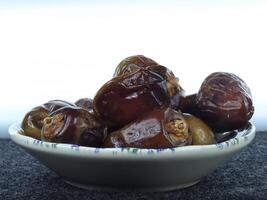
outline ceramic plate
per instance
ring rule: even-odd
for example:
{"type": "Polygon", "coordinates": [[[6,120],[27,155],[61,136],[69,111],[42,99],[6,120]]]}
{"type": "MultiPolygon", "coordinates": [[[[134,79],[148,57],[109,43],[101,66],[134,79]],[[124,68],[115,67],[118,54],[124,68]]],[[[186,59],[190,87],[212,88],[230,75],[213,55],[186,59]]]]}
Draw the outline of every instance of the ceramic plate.
{"type": "Polygon", "coordinates": [[[66,182],[79,187],[88,188],[99,189],[151,191],[161,191],[170,190],[187,187],[195,184],[201,180],[201,178],[216,169],[249,144],[255,136],[255,125],[250,125],[248,129],[241,131],[233,138],[227,141],[218,144],[198,146],[189,146],[165,149],[148,149],[126,148],[109,148],[111,149],[85,147],[76,145],[52,143],[40,141],[23,135],[23,131],[18,123],[10,126],[9,130],[10,136],[13,141],[56,173],[64,178],[66,182]]]}

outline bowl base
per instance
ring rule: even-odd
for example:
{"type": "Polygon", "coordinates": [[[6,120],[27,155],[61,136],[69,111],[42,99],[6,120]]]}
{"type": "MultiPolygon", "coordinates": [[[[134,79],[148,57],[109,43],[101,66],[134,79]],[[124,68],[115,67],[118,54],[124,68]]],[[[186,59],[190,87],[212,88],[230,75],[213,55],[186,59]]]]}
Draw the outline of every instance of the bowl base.
{"type": "Polygon", "coordinates": [[[186,188],[194,185],[198,183],[201,180],[197,180],[192,182],[176,185],[170,186],[152,187],[136,188],[122,188],[103,186],[95,186],[83,184],[75,182],[69,180],[65,180],[65,182],[73,186],[84,189],[89,190],[107,191],[118,191],[123,192],[121,191],[142,192],[160,192],[176,190],[186,188]]]}

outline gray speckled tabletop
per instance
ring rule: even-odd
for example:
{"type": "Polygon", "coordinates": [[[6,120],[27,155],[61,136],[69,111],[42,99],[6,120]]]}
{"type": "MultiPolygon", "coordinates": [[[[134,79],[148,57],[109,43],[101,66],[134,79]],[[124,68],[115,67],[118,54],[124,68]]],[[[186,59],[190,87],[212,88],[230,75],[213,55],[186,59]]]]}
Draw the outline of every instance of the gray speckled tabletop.
{"type": "Polygon", "coordinates": [[[85,190],[73,187],[64,182],[63,179],[51,171],[30,155],[9,140],[0,140],[0,200],[17,199],[15,200],[36,199],[40,200],[47,199],[76,199],[80,200],[87,199],[107,200],[114,199],[180,199],[188,200],[193,199],[239,199],[257,200],[262,199],[267,200],[267,132],[258,132],[253,143],[230,161],[223,166],[219,168],[209,175],[196,185],[185,189],[167,192],[153,193],[115,192],[107,192],[90,190],[85,190]]]}

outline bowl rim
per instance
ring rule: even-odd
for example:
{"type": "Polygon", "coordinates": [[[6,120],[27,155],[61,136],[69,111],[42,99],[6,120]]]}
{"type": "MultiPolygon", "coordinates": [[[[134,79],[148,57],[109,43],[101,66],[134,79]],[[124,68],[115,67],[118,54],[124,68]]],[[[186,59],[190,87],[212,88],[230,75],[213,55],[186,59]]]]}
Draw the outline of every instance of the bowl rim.
{"type": "Polygon", "coordinates": [[[208,156],[217,156],[221,154],[225,154],[234,152],[240,150],[252,142],[255,136],[256,132],[256,126],[249,122],[249,128],[242,131],[238,132],[236,136],[226,141],[220,143],[208,145],[192,145],[180,147],[161,149],[151,149],[129,148],[102,148],[79,146],[80,145],[47,142],[43,141],[21,134],[22,130],[20,123],[17,122],[10,125],[9,130],[10,139],[18,145],[27,150],[37,151],[41,153],[56,154],[67,156],[76,157],[80,157],[93,159],[104,158],[110,159],[119,158],[117,159],[123,158],[134,159],[138,158],[143,159],[143,158],[148,159],[176,158],[185,158],[196,157],[200,158],[208,156]]]}

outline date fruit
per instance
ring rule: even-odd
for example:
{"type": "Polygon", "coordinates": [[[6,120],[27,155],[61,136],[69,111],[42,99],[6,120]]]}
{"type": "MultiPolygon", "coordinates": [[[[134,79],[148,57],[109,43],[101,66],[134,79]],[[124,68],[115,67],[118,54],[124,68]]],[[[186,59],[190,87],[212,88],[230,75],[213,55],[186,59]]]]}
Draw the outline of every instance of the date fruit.
{"type": "Polygon", "coordinates": [[[243,127],[247,124],[249,120],[252,116],[254,112],[251,93],[249,88],[245,82],[240,78],[232,73],[220,72],[215,72],[208,76],[204,81],[201,86],[196,98],[197,109],[194,114],[206,122],[216,132],[220,132],[229,131],[243,127]]]}
{"type": "Polygon", "coordinates": [[[103,142],[107,134],[107,127],[94,117],[91,113],[84,109],[77,107],[64,107],[58,110],[57,110],[44,119],[44,124],[41,132],[42,140],[50,142],[76,144],[84,146],[95,147],[99,147],[103,142]]]}
{"type": "Polygon", "coordinates": [[[115,127],[121,127],[137,119],[141,115],[149,112],[164,106],[168,107],[174,104],[178,104],[180,94],[182,90],[177,79],[170,70],[163,66],[157,64],[153,65],[153,61],[151,65],[142,64],[140,68],[136,63],[133,68],[127,61],[127,65],[119,65],[115,73],[115,77],[101,87],[101,88],[97,93],[93,101],[93,108],[97,117],[107,122],[108,125],[115,127]]]}
{"type": "Polygon", "coordinates": [[[48,116],[49,114],[50,113],[56,110],[66,106],[74,106],[74,104],[65,101],[59,100],[52,100],[40,106],[34,108],[25,115],[22,122],[22,125],[21,125],[25,135],[28,136],[32,137],[36,139],[41,139],[41,130],[43,126],[43,122],[44,118],[48,116]]]}
{"type": "Polygon", "coordinates": [[[192,115],[185,113],[183,115],[187,123],[188,123],[189,131],[192,135],[192,145],[205,145],[214,144],[215,142],[214,134],[207,124],[198,118],[192,115]]]}
{"type": "Polygon", "coordinates": [[[192,136],[188,129],[188,124],[181,113],[174,110],[170,108],[162,108],[153,111],[144,115],[135,121],[112,133],[108,136],[104,143],[103,147],[111,148],[114,147],[124,147],[147,148],[156,148],[154,149],[163,148],[169,148],[181,146],[190,145],[192,141],[192,136]]]}
{"type": "Polygon", "coordinates": [[[145,68],[151,66],[155,66],[159,65],[158,63],[151,59],[142,55],[134,55],[136,56],[131,56],[124,59],[119,63],[115,70],[113,77],[115,77],[126,74],[131,73],[140,69],[141,68],[145,68]]]}

